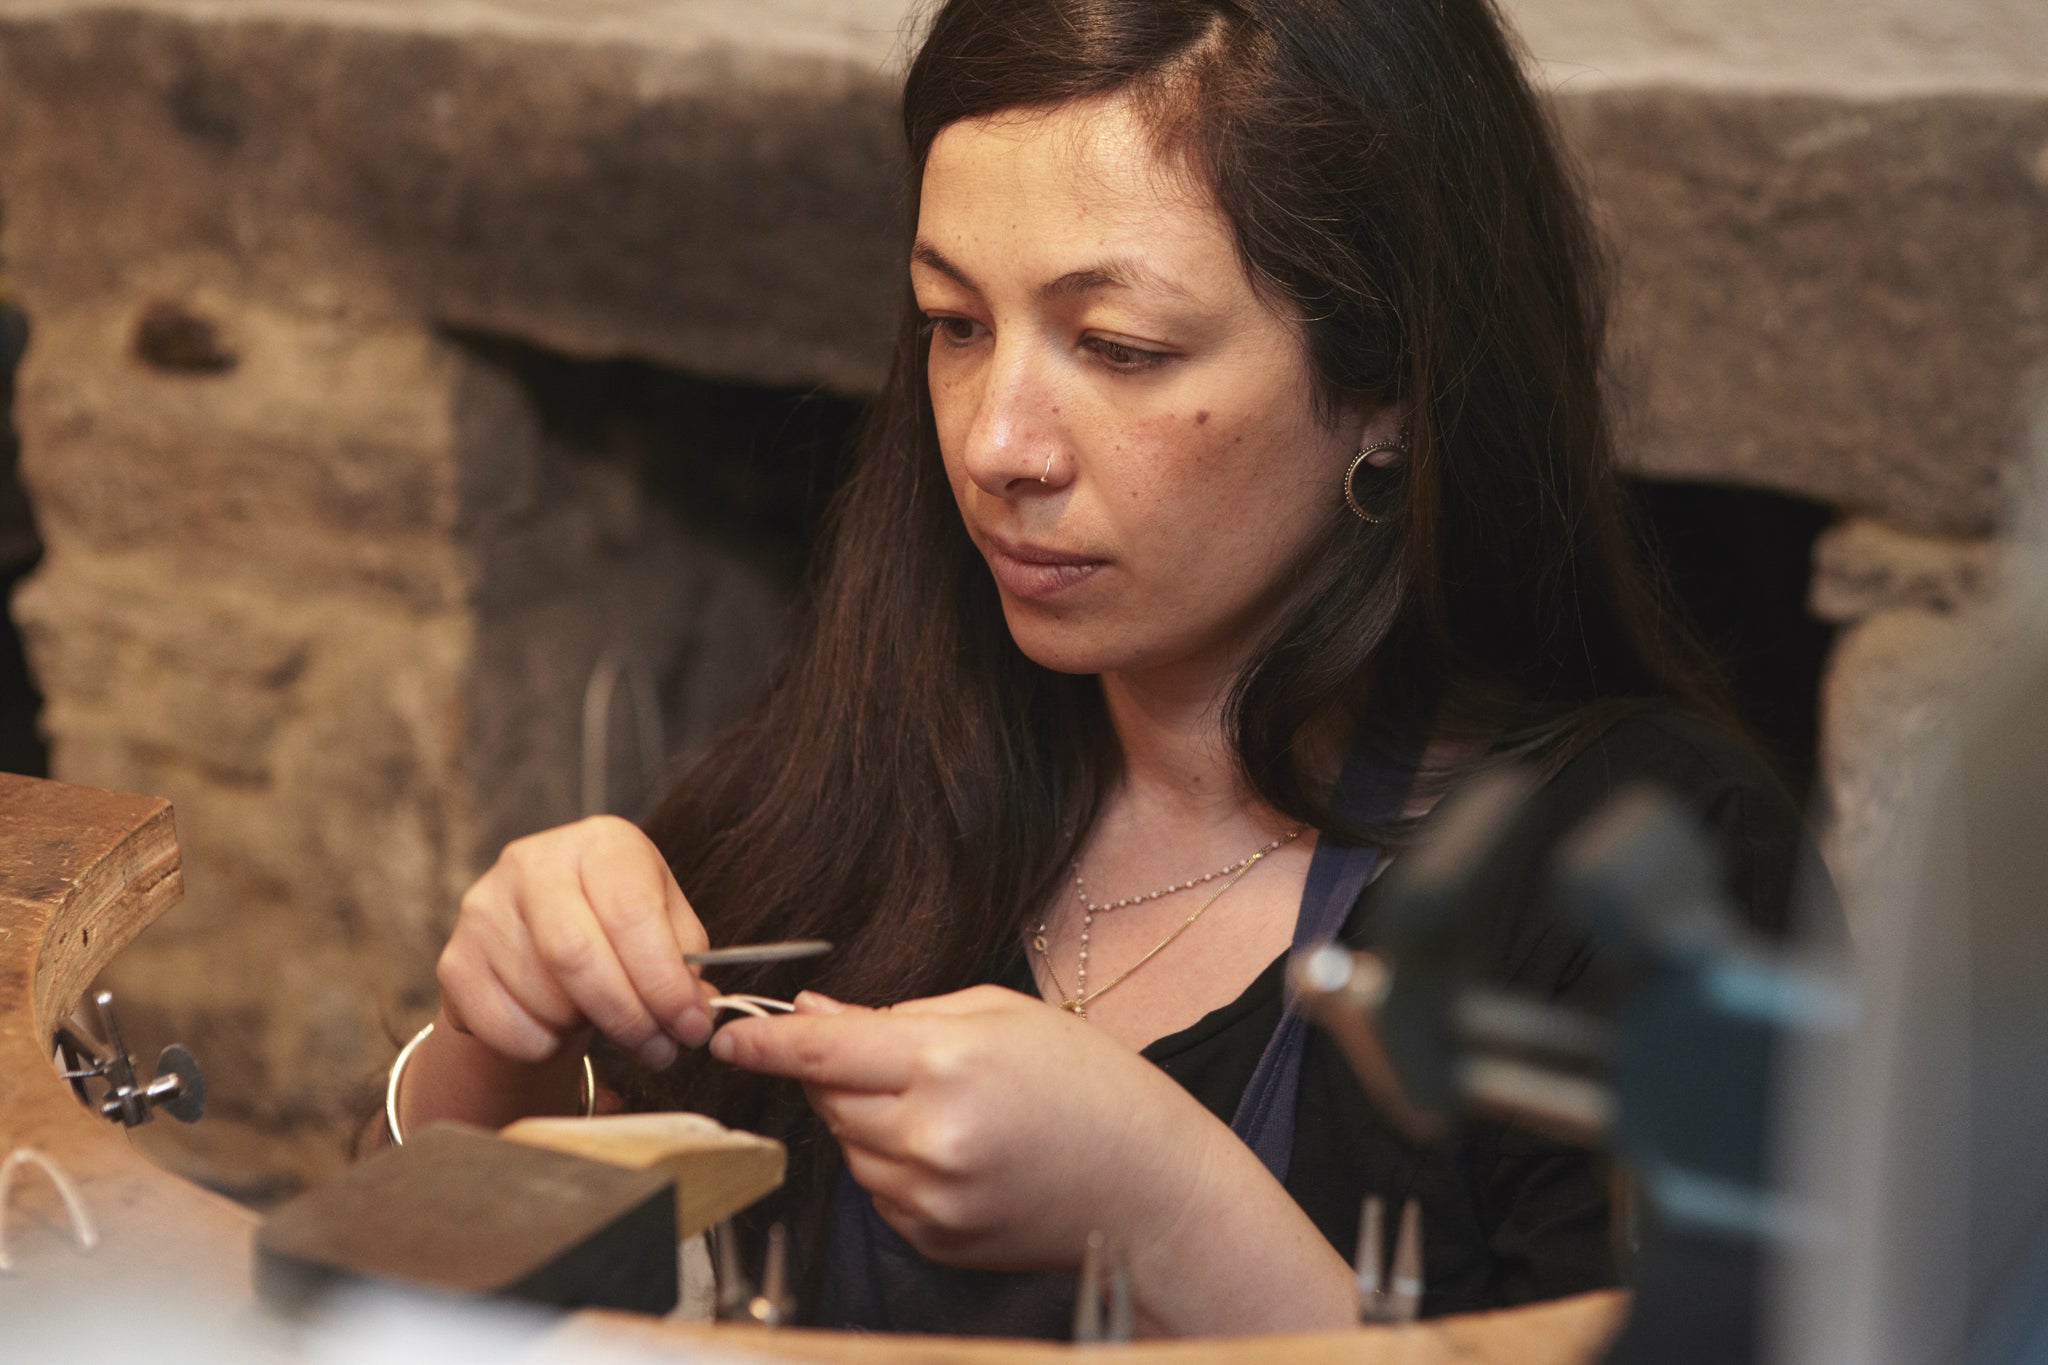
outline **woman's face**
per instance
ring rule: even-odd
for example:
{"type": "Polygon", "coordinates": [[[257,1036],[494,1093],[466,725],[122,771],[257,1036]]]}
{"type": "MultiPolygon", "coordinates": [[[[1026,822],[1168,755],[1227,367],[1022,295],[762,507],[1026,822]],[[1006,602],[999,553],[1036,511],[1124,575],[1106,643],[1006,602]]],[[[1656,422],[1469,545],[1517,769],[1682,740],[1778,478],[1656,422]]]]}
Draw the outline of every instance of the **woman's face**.
{"type": "Polygon", "coordinates": [[[929,385],[946,471],[968,531],[991,567],[1012,635],[1029,658],[1058,671],[1134,674],[1167,666],[1232,671],[1276,611],[1288,573],[1318,546],[1367,423],[1362,411],[1328,427],[1312,407],[1309,367],[1298,328],[1258,297],[1238,262],[1229,225],[1205,190],[1155,155],[1146,131],[1123,99],[1085,101],[950,125],[933,143],[924,175],[911,273],[919,306],[930,320],[929,385]]]}

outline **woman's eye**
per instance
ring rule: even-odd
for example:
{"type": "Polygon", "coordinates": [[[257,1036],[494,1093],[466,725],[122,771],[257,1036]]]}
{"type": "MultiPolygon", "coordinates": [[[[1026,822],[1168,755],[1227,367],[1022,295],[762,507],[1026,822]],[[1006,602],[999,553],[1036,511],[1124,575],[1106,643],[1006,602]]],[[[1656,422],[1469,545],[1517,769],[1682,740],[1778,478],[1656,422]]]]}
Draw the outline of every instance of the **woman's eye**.
{"type": "Polygon", "coordinates": [[[924,324],[925,332],[939,336],[948,344],[957,346],[971,343],[979,337],[983,329],[980,324],[971,319],[958,316],[937,316],[927,315],[924,324]]]}
{"type": "Polygon", "coordinates": [[[1168,359],[1167,353],[1145,349],[1105,338],[1091,336],[1082,343],[1113,370],[1135,371],[1150,368],[1168,359]]]}

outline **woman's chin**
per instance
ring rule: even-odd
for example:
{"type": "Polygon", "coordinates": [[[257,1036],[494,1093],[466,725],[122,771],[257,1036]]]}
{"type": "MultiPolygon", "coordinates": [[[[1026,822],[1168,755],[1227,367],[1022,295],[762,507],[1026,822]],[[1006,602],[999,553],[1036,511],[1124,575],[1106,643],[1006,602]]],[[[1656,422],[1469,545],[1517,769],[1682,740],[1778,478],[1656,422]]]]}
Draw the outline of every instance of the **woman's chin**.
{"type": "Polygon", "coordinates": [[[1006,602],[1006,616],[1014,643],[1027,658],[1050,671],[1078,675],[1098,674],[1128,667],[1135,654],[1126,642],[1116,642],[1099,628],[1085,627],[1074,621],[1046,620],[1035,613],[1014,611],[1006,602]]]}
{"type": "Polygon", "coordinates": [[[1074,675],[1127,674],[1148,671],[1192,652],[1144,630],[1142,624],[1129,621],[1050,619],[1028,610],[1018,611],[1005,602],[1006,616],[1014,643],[1026,657],[1047,670],[1074,675]]]}

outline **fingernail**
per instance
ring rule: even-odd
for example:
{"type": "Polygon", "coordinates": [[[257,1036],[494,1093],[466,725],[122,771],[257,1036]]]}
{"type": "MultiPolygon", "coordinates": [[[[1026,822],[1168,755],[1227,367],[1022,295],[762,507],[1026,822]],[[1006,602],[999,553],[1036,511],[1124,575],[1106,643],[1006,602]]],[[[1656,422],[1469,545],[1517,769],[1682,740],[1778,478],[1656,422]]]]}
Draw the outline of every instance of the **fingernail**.
{"type": "Polygon", "coordinates": [[[692,1006],[677,1019],[675,1029],[676,1036],[689,1047],[701,1047],[712,1034],[712,1022],[708,1014],[700,1007],[692,1006]]]}
{"type": "Polygon", "coordinates": [[[642,1045],[637,1053],[638,1059],[643,1067],[657,1071],[664,1070],[674,1062],[678,1054],[676,1043],[665,1035],[657,1035],[642,1045]]]}
{"type": "Polygon", "coordinates": [[[712,1037],[709,1044],[709,1050],[712,1056],[723,1062],[732,1062],[736,1044],[726,1033],[720,1032],[712,1037]]]}
{"type": "Polygon", "coordinates": [[[846,1012],[847,1006],[833,998],[813,990],[806,990],[798,993],[792,1003],[806,1012],[833,1014],[846,1012]]]}

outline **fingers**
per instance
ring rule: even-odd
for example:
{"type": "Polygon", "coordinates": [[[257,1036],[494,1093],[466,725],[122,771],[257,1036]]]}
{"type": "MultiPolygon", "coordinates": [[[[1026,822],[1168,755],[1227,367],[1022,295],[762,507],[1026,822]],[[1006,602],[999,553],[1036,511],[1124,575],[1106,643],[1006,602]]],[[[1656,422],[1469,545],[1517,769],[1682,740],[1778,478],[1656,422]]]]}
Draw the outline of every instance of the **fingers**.
{"type": "Polygon", "coordinates": [[[918,1023],[877,1011],[848,1009],[841,1013],[805,1012],[769,1019],[739,1019],[726,1024],[710,1041],[713,1055],[730,1064],[763,1074],[783,1076],[844,1090],[884,1093],[905,1090],[922,1064],[918,1023]]]}
{"type": "Polygon", "coordinates": [[[925,1255],[950,1260],[953,1253],[972,1247],[980,1239],[974,1222],[980,1201],[962,1183],[937,1177],[920,1162],[891,1155],[871,1147],[842,1144],[849,1174],[869,1195],[881,1218],[925,1255]]]}
{"type": "Polygon", "coordinates": [[[486,880],[475,885],[464,897],[455,931],[435,967],[444,1011],[455,1029],[470,1034],[500,1054],[522,1061],[539,1062],[552,1055],[564,1035],[582,1021],[572,1002],[552,983],[530,951],[515,908],[499,887],[486,880]]]}
{"type": "Polygon", "coordinates": [[[908,1000],[894,1007],[899,1014],[935,1016],[956,1016],[1022,1008],[1044,1007],[1044,1002],[1036,997],[995,985],[979,985],[938,996],[908,1000]]]}
{"type": "Polygon", "coordinates": [[[545,1058],[568,1033],[592,1024],[650,1068],[666,1067],[676,1056],[675,1038],[695,1046],[708,1038],[712,1023],[701,1005],[705,986],[682,957],[706,945],[706,934],[661,856],[642,832],[621,819],[597,817],[513,842],[463,899],[454,932],[437,969],[450,1019],[495,1049],[523,1061],[545,1058]]]}
{"type": "Polygon", "coordinates": [[[684,953],[702,951],[710,947],[709,936],[666,864],[662,862],[660,870],[666,909],[680,951],[684,953]]]}
{"type": "Polygon", "coordinates": [[[518,1061],[539,1062],[551,1057],[561,1041],[561,1034],[532,1015],[512,997],[492,971],[473,960],[444,952],[436,968],[442,999],[442,1012],[456,1030],[476,1037],[494,1051],[518,1061]]]}
{"type": "Polygon", "coordinates": [[[815,1112],[835,1139],[850,1151],[857,1148],[900,1160],[914,1156],[896,1136],[897,1121],[904,1101],[898,1093],[844,1090],[814,1084],[806,1087],[806,1096],[815,1112]]]}
{"type": "Polygon", "coordinates": [[[518,906],[535,954],[549,979],[580,1013],[608,1037],[650,1067],[662,1067],[673,1061],[676,1048],[637,991],[584,889],[579,860],[536,855],[524,868],[518,906]]]}
{"type": "Polygon", "coordinates": [[[600,930],[612,960],[619,963],[632,1000],[608,1002],[635,1023],[645,1013],[658,1029],[699,1044],[709,1032],[709,1019],[701,1008],[700,983],[683,959],[683,952],[697,950],[705,936],[669,870],[638,830],[619,822],[622,839],[600,837],[582,847],[577,865],[578,890],[600,930]]]}

